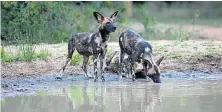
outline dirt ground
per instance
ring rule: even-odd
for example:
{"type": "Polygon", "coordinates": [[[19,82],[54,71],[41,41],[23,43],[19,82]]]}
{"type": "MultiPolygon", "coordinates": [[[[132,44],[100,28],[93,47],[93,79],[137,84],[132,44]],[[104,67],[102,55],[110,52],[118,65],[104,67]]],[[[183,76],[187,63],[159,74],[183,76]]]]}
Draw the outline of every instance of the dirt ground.
{"type": "MultiPolygon", "coordinates": [[[[202,70],[203,72],[218,73],[222,73],[222,41],[212,41],[208,40],[200,41],[195,40],[181,41],[183,42],[177,41],[160,40],[158,41],[150,41],[153,46],[155,60],[161,56],[166,56],[160,66],[161,73],[172,72],[180,72],[190,70],[202,70]]],[[[63,43],[61,44],[56,44],[46,45],[49,51],[52,55],[45,60],[34,60],[30,62],[20,62],[2,63],[1,68],[1,78],[15,76],[50,75],[58,75],[62,65],[65,63],[67,51],[67,44],[63,43]]],[[[65,70],[65,74],[69,74],[82,73],[81,65],[71,65],[69,64],[65,70]]],[[[109,43],[108,47],[114,50],[119,50],[118,43],[109,43]]],[[[90,62],[88,69],[91,69],[88,71],[92,71],[92,66],[90,62]]],[[[36,45],[36,48],[39,48],[39,45],[36,45]]]]}

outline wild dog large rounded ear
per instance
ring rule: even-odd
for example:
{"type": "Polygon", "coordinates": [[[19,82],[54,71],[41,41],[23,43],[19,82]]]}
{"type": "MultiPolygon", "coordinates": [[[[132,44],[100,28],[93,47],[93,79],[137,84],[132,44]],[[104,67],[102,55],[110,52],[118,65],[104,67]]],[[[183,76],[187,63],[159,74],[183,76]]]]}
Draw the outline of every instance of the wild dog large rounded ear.
{"type": "Polygon", "coordinates": [[[149,60],[144,60],[142,64],[143,64],[144,67],[150,67],[148,68],[152,67],[152,65],[149,60]]]}
{"type": "Polygon", "coordinates": [[[160,57],[156,62],[156,64],[158,67],[164,58],[164,56],[160,57]]]}
{"type": "Polygon", "coordinates": [[[144,60],[143,63],[142,63],[145,74],[148,74],[148,70],[152,67],[152,65],[148,60],[144,60]]]}
{"type": "Polygon", "coordinates": [[[115,11],[111,16],[110,18],[114,20],[112,21],[115,21],[118,14],[118,11],[115,11]]]}
{"type": "Polygon", "coordinates": [[[93,14],[95,18],[98,22],[99,23],[101,23],[104,18],[104,16],[98,12],[93,12],[93,14]]]}

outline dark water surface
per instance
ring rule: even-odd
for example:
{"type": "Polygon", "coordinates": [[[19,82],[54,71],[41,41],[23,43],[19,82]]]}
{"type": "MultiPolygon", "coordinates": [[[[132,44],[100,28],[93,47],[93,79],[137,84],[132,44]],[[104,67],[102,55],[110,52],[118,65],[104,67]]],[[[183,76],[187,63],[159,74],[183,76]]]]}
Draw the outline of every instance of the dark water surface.
{"type": "Polygon", "coordinates": [[[94,83],[93,80],[86,80],[83,75],[77,76],[67,76],[61,81],[55,81],[53,76],[49,76],[36,78],[31,77],[27,78],[16,79],[10,78],[2,78],[2,84],[7,84],[8,88],[1,89],[1,112],[90,112],[160,112],[189,112],[187,111],[196,112],[220,112],[222,109],[222,78],[221,74],[210,74],[195,72],[191,72],[187,73],[170,73],[162,74],[162,84],[154,84],[151,82],[148,83],[141,79],[133,82],[129,79],[125,79],[121,81],[117,80],[117,76],[106,75],[107,81],[94,83]]]}

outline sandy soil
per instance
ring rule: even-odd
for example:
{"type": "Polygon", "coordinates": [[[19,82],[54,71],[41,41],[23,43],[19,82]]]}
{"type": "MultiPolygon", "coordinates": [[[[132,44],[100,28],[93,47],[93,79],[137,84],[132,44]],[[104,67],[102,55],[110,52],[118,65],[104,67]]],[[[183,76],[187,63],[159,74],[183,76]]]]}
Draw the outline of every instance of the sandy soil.
{"type": "MultiPolygon", "coordinates": [[[[161,56],[166,56],[160,66],[160,70],[164,73],[169,72],[175,72],[191,70],[201,70],[205,72],[217,72],[222,73],[222,41],[208,41],[210,40],[202,41],[191,40],[182,42],[176,41],[161,40],[159,41],[151,41],[153,46],[154,50],[155,59],[161,56]]],[[[1,77],[14,76],[19,76],[42,75],[58,75],[59,71],[64,63],[66,59],[67,49],[67,44],[64,43],[60,44],[46,45],[49,51],[53,55],[44,60],[34,60],[30,62],[20,62],[2,63],[1,70],[1,77]]],[[[71,65],[69,64],[65,70],[65,74],[69,74],[82,73],[81,65],[71,65]]],[[[112,45],[112,49],[119,50],[118,43],[109,43],[109,49],[112,45]]],[[[92,67],[90,63],[88,68],[92,71],[92,67]]],[[[38,51],[39,45],[36,45],[38,51]]],[[[11,46],[7,46],[6,48],[13,47],[11,46]]]]}

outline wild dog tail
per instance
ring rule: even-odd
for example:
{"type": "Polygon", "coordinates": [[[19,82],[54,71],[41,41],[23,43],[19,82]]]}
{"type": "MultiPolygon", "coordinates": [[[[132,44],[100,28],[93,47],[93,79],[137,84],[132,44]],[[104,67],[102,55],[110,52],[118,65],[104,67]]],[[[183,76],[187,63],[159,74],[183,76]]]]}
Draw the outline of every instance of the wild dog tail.
{"type": "Polygon", "coordinates": [[[68,44],[68,52],[67,59],[63,67],[62,66],[62,71],[63,73],[67,65],[72,58],[72,56],[75,50],[75,42],[73,36],[72,37],[69,41],[68,44]]]}
{"type": "Polygon", "coordinates": [[[75,50],[75,45],[74,38],[72,38],[69,40],[68,47],[68,54],[67,58],[72,58],[72,56],[75,50]]]}

